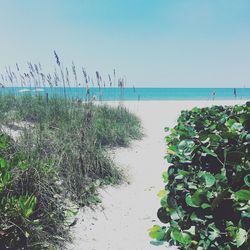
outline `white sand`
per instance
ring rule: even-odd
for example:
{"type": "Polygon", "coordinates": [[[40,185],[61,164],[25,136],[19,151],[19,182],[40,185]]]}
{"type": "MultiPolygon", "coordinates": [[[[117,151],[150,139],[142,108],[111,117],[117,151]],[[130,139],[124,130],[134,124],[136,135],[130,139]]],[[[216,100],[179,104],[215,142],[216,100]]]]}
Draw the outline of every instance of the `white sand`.
{"type": "MultiPolygon", "coordinates": [[[[116,150],[115,157],[117,164],[125,169],[130,179],[130,184],[122,185],[118,187],[108,187],[104,190],[99,191],[103,202],[100,207],[94,211],[89,208],[80,211],[78,215],[78,222],[72,229],[73,243],[68,245],[68,249],[91,250],[137,250],[160,249],[173,249],[163,245],[157,246],[153,245],[148,235],[147,230],[155,224],[159,224],[156,213],[159,207],[159,199],[157,196],[158,191],[163,188],[163,182],[161,178],[162,171],[166,170],[167,164],[164,158],[165,154],[164,127],[171,127],[175,125],[181,110],[186,109],[190,109],[195,106],[201,107],[215,105],[228,105],[235,104],[236,101],[144,101],[137,102],[128,101],[123,103],[129,110],[135,113],[141,118],[146,136],[140,141],[134,141],[130,148],[120,149],[116,150]]],[[[112,106],[118,103],[109,102],[112,106]]],[[[244,101],[237,101],[237,103],[244,103],[244,101]]]]}

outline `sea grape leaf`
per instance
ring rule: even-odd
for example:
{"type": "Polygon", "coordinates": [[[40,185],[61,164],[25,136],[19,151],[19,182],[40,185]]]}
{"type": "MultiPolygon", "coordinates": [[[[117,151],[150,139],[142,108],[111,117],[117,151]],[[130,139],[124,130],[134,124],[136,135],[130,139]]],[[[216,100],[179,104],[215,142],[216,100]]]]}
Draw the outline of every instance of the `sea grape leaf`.
{"type": "Polygon", "coordinates": [[[182,233],[179,229],[175,228],[174,228],[171,233],[171,238],[175,241],[177,241],[182,244],[186,244],[190,242],[191,242],[191,238],[190,238],[189,234],[185,233],[182,233]]]}
{"type": "Polygon", "coordinates": [[[162,207],[158,209],[157,214],[158,217],[162,223],[166,223],[169,222],[170,218],[166,210],[166,208],[162,207]]]}
{"type": "Polygon", "coordinates": [[[236,120],[234,119],[228,119],[226,122],[226,126],[231,127],[232,127],[235,122],[236,124],[236,120]]]}
{"type": "Polygon", "coordinates": [[[201,176],[205,179],[206,185],[206,187],[212,187],[215,183],[216,180],[214,176],[210,173],[207,172],[205,173],[201,176]]]}
{"type": "Polygon", "coordinates": [[[209,234],[208,238],[212,241],[216,239],[216,238],[220,236],[220,231],[215,227],[214,223],[212,223],[208,225],[209,230],[209,234]]]}
{"type": "Polygon", "coordinates": [[[236,234],[236,243],[237,247],[239,247],[244,244],[244,243],[247,239],[247,234],[246,230],[245,230],[241,228],[240,227],[236,234]]]}
{"type": "Polygon", "coordinates": [[[196,107],[195,106],[192,110],[192,112],[196,113],[200,112],[200,108],[196,107]]]}
{"type": "Polygon", "coordinates": [[[157,195],[159,198],[164,198],[162,197],[166,196],[167,192],[164,188],[163,190],[159,191],[157,195]]]}
{"type": "Polygon", "coordinates": [[[167,196],[166,196],[162,198],[160,202],[162,207],[166,208],[168,205],[167,200],[167,196]]]}
{"type": "Polygon", "coordinates": [[[192,226],[188,229],[183,231],[189,233],[192,235],[195,235],[196,234],[195,231],[195,226],[192,226]]]}
{"type": "Polygon", "coordinates": [[[238,122],[235,123],[230,127],[235,130],[240,131],[244,128],[243,127],[241,123],[236,123],[238,122]]]}
{"type": "Polygon", "coordinates": [[[185,176],[190,175],[190,172],[183,170],[178,170],[178,174],[183,175],[181,176],[185,176]]]}
{"type": "Polygon", "coordinates": [[[162,177],[164,182],[167,183],[168,181],[168,173],[167,172],[163,172],[162,177]]]}
{"type": "Polygon", "coordinates": [[[195,147],[195,145],[194,141],[190,140],[182,140],[178,145],[178,153],[179,151],[180,155],[184,155],[186,156],[190,155],[193,151],[195,147]]]}
{"type": "Polygon", "coordinates": [[[198,206],[200,206],[202,202],[204,199],[204,192],[200,190],[197,190],[192,196],[191,198],[193,203],[198,206]]]}
{"type": "Polygon", "coordinates": [[[200,140],[201,141],[204,143],[207,139],[209,141],[210,140],[209,135],[209,134],[202,131],[202,133],[201,131],[198,135],[200,140]]]}
{"type": "Polygon", "coordinates": [[[167,154],[174,155],[176,155],[176,152],[170,149],[167,149],[167,154]]]}
{"type": "Polygon", "coordinates": [[[202,209],[206,209],[211,207],[211,205],[207,203],[204,203],[201,205],[202,209]]]}
{"type": "Polygon", "coordinates": [[[214,147],[218,147],[220,144],[221,139],[222,141],[222,137],[218,135],[214,134],[210,134],[209,137],[211,142],[211,146],[214,147]]]}
{"type": "Polygon", "coordinates": [[[184,176],[180,174],[176,175],[175,178],[176,180],[180,180],[184,178],[184,176]]]}
{"type": "Polygon", "coordinates": [[[250,174],[249,174],[245,176],[244,179],[245,184],[249,187],[250,187],[250,174]]]}
{"type": "Polygon", "coordinates": [[[177,209],[170,209],[170,215],[171,219],[175,221],[181,219],[183,216],[183,212],[179,206],[177,209]]]}
{"type": "Polygon", "coordinates": [[[162,241],[164,239],[165,235],[165,229],[162,228],[158,225],[154,225],[153,227],[149,229],[149,235],[150,237],[159,241],[162,241]]]}
{"type": "Polygon", "coordinates": [[[209,149],[203,146],[201,146],[201,147],[206,154],[209,155],[216,157],[217,157],[217,154],[212,151],[209,149]]]}
{"type": "Polygon", "coordinates": [[[231,238],[235,238],[236,236],[237,227],[236,227],[232,225],[228,226],[227,226],[226,230],[231,238]]]}
{"type": "Polygon", "coordinates": [[[242,189],[243,190],[240,190],[235,193],[234,192],[234,196],[239,200],[242,201],[249,201],[250,199],[250,191],[242,189]]]}
{"type": "Polygon", "coordinates": [[[187,205],[191,206],[192,207],[198,207],[200,206],[196,205],[193,203],[191,195],[187,195],[185,199],[187,205]]]}
{"type": "Polygon", "coordinates": [[[170,196],[167,197],[168,206],[171,208],[176,209],[178,207],[176,199],[170,196]]]}

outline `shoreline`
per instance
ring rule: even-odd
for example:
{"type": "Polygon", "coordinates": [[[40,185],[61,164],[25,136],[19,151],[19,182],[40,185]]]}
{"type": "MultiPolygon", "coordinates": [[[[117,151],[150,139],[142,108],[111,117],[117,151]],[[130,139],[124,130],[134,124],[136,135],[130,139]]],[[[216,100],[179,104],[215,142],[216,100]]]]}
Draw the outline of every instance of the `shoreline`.
{"type": "Polygon", "coordinates": [[[229,102],[233,104],[234,103],[240,103],[250,101],[250,99],[225,99],[207,100],[202,99],[196,100],[192,99],[192,100],[187,99],[173,100],[157,100],[151,99],[153,100],[147,99],[149,100],[139,100],[141,101],[135,100],[107,100],[99,101],[97,100],[93,102],[96,103],[113,103],[111,102],[118,103],[130,103],[128,102],[135,103],[139,103],[156,102],[164,102],[168,103],[175,102],[182,102],[180,103],[187,102],[194,102],[192,103],[199,102],[207,102],[212,103],[225,102],[229,102]]]}

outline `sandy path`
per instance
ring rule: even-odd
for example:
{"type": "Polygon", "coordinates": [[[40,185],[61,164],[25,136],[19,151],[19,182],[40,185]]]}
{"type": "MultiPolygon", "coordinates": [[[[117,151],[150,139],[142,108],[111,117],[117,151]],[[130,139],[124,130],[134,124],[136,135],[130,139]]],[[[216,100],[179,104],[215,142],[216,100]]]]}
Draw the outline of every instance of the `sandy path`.
{"type": "Polygon", "coordinates": [[[94,211],[89,208],[82,209],[78,215],[78,222],[72,229],[73,243],[68,245],[68,249],[81,250],[137,250],[160,249],[172,249],[163,245],[157,246],[153,245],[148,236],[147,230],[154,224],[158,224],[156,213],[159,207],[159,200],[157,196],[158,191],[163,188],[163,183],[161,179],[161,174],[166,168],[166,163],[164,159],[165,151],[164,134],[164,127],[170,127],[174,126],[181,110],[186,109],[190,109],[195,106],[209,106],[213,104],[232,104],[236,102],[232,101],[218,101],[214,102],[204,101],[141,101],[140,103],[129,101],[124,104],[130,111],[134,112],[141,118],[146,136],[140,141],[133,142],[130,148],[120,149],[116,150],[115,155],[115,161],[126,170],[130,180],[130,184],[124,184],[118,187],[108,187],[100,192],[102,203],[100,207],[94,211]]]}

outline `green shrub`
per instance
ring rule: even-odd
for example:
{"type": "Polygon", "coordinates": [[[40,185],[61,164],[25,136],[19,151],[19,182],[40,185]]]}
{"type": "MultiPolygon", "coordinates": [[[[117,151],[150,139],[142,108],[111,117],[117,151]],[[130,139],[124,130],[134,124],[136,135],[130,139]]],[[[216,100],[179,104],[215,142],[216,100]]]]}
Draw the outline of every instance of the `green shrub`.
{"type": "Polygon", "coordinates": [[[165,189],[158,194],[161,199],[161,206],[157,214],[161,222],[166,224],[165,228],[157,225],[150,229],[150,236],[157,240],[165,240],[184,249],[247,249],[249,245],[250,213],[250,133],[250,102],[245,105],[230,107],[216,106],[209,108],[194,108],[190,111],[182,111],[176,126],[170,130],[170,134],[165,138],[168,146],[166,159],[171,164],[163,175],[165,189]]]}

